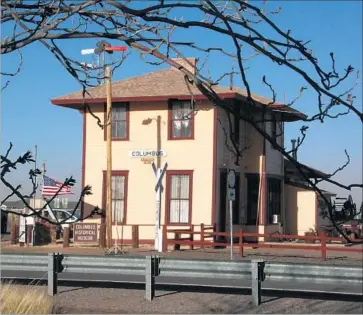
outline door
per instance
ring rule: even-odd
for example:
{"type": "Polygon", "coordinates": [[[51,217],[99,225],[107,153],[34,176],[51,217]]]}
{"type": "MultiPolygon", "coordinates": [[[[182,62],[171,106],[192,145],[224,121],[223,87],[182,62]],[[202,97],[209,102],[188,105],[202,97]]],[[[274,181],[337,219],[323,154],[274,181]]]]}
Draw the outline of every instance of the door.
{"type": "Polygon", "coordinates": [[[247,224],[250,225],[256,225],[257,219],[257,214],[258,208],[257,210],[258,202],[259,178],[258,175],[252,174],[251,174],[247,176],[247,224]]]}
{"type": "MultiPolygon", "coordinates": [[[[219,191],[220,197],[219,211],[218,220],[218,226],[217,231],[220,232],[226,232],[226,218],[227,202],[226,198],[227,192],[227,172],[225,171],[221,171],[220,174],[220,187],[219,191]]],[[[218,243],[219,242],[223,242],[225,239],[225,237],[219,236],[217,238],[218,243]]]]}

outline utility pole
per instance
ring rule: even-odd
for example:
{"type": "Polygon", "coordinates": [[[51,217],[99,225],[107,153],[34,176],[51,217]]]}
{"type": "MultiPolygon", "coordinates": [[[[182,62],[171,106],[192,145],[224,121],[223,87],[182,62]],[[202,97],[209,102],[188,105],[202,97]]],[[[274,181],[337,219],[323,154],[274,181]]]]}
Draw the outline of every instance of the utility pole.
{"type": "Polygon", "coordinates": [[[107,150],[107,166],[106,189],[106,220],[107,242],[107,248],[112,248],[112,178],[111,174],[112,170],[112,136],[111,132],[112,122],[112,98],[111,75],[111,70],[108,65],[106,68],[106,78],[107,82],[106,87],[107,105],[106,116],[106,128],[107,150]]]}

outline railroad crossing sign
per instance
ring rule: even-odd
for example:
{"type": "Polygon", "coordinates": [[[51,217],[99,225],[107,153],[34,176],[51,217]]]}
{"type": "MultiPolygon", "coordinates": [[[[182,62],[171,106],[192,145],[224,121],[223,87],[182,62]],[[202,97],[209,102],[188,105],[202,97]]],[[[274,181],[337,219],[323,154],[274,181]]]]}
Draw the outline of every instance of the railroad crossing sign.
{"type": "Polygon", "coordinates": [[[164,166],[164,167],[161,171],[159,178],[157,174],[158,170],[156,167],[155,163],[153,161],[152,166],[155,175],[157,178],[156,187],[155,185],[155,189],[156,193],[159,188],[160,188],[162,193],[163,189],[162,182],[164,175],[165,175],[168,164],[166,162],[164,166]]]}
{"type": "Polygon", "coordinates": [[[154,248],[160,252],[162,251],[162,232],[160,226],[161,204],[161,194],[163,190],[163,188],[162,181],[167,169],[168,165],[166,162],[163,168],[164,169],[157,168],[154,162],[152,164],[152,168],[154,173],[156,177],[156,183],[155,187],[156,197],[156,201],[155,234],[155,239],[154,248]]]}

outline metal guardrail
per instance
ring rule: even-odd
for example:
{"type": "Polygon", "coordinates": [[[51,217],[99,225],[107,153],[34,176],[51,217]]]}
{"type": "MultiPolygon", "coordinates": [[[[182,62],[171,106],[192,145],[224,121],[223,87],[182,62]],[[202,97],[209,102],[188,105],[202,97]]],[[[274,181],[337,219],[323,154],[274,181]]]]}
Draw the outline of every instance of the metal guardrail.
{"type": "MultiPolygon", "coordinates": [[[[36,254],[1,254],[1,271],[26,271],[47,272],[48,270],[48,262],[46,254],[42,255],[36,254]]],[[[21,275],[18,276],[21,277],[21,275]]]]}
{"type": "Polygon", "coordinates": [[[136,275],[141,276],[145,275],[145,258],[141,257],[122,257],[88,256],[64,255],[62,262],[64,268],[63,272],[70,273],[102,274],[113,274],[136,275]]]}
{"type": "Polygon", "coordinates": [[[312,264],[290,263],[266,262],[265,265],[264,271],[266,279],[276,280],[297,281],[307,281],[316,283],[327,282],[337,283],[341,282],[355,284],[362,284],[363,280],[363,269],[359,266],[325,265],[312,264]]]}
{"type": "Polygon", "coordinates": [[[251,279],[251,262],[247,261],[226,261],[204,260],[184,260],[172,258],[163,258],[160,261],[160,276],[171,277],[175,276],[180,277],[202,278],[225,279],[251,279]]]}
{"type": "Polygon", "coordinates": [[[145,298],[151,301],[155,295],[155,283],[169,284],[216,287],[247,288],[252,290],[252,296],[253,304],[257,306],[261,303],[261,290],[320,292],[343,294],[350,294],[361,297],[363,284],[363,268],[359,266],[344,266],[277,262],[251,261],[193,260],[163,257],[119,256],[86,256],[64,255],[56,253],[46,255],[24,254],[1,254],[1,279],[40,279],[47,275],[48,283],[48,294],[52,296],[57,294],[57,280],[82,281],[90,282],[99,281],[110,282],[145,283],[145,298]]]}

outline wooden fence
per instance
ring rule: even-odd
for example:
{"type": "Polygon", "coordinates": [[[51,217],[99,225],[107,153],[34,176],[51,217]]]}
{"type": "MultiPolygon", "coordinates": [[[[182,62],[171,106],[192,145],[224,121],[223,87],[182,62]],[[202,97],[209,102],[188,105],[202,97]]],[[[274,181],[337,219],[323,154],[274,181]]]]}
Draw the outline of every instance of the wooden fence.
{"type": "MultiPolygon", "coordinates": [[[[327,237],[325,233],[321,231],[320,235],[312,236],[288,235],[275,233],[272,234],[264,233],[265,234],[245,232],[241,229],[239,232],[231,234],[234,239],[238,239],[238,243],[234,242],[232,246],[238,248],[240,257],[243,257],[244,253],[244,248],[269,248],[292,249],[316,251],[320,251],[322,261],[326,261],[327,255],[327,251],[352,252],[363,253],[363,248],[354,248],[334,246],[327,246],[328,243],[336,242],[345,243],[345,239],[341,237],[327,237]],[[282,241],[283,239],[298,240],[302,240],[308,243],[314,243],[318,242],[318,244],[307,244],[301,245],[274,243],[262,241],[263,242],[246,242],[244,239],[248,237],[270,239],[275,239],[278,241],[282,241]]],[[[187,246],[191,249],[198,247],[202,248],[209,247],[230,247],[230,243],[226,242],[220,242],[216,241],[217,237],[220,236],[227,238],[226,239],[230,237],[230,232],[216,232],[213,227],[213,231],[207,231],[212,228],[208,225],[207,229],[203,224],[200,227],[200,231],[196,231],[195,226],[184,229],[174,229],[164,225],[163,228],[163,252],[166,252],[169,246],[174,246],[175,250],[181,246],[187,246]],[[169,238],[168,234],[175,234],[174,238],[169,238]],[[195,239],[198,234],[199,240],[195,239]],[[182,235],[187,235],[187,237],[182,237],[182,235]]]]}

